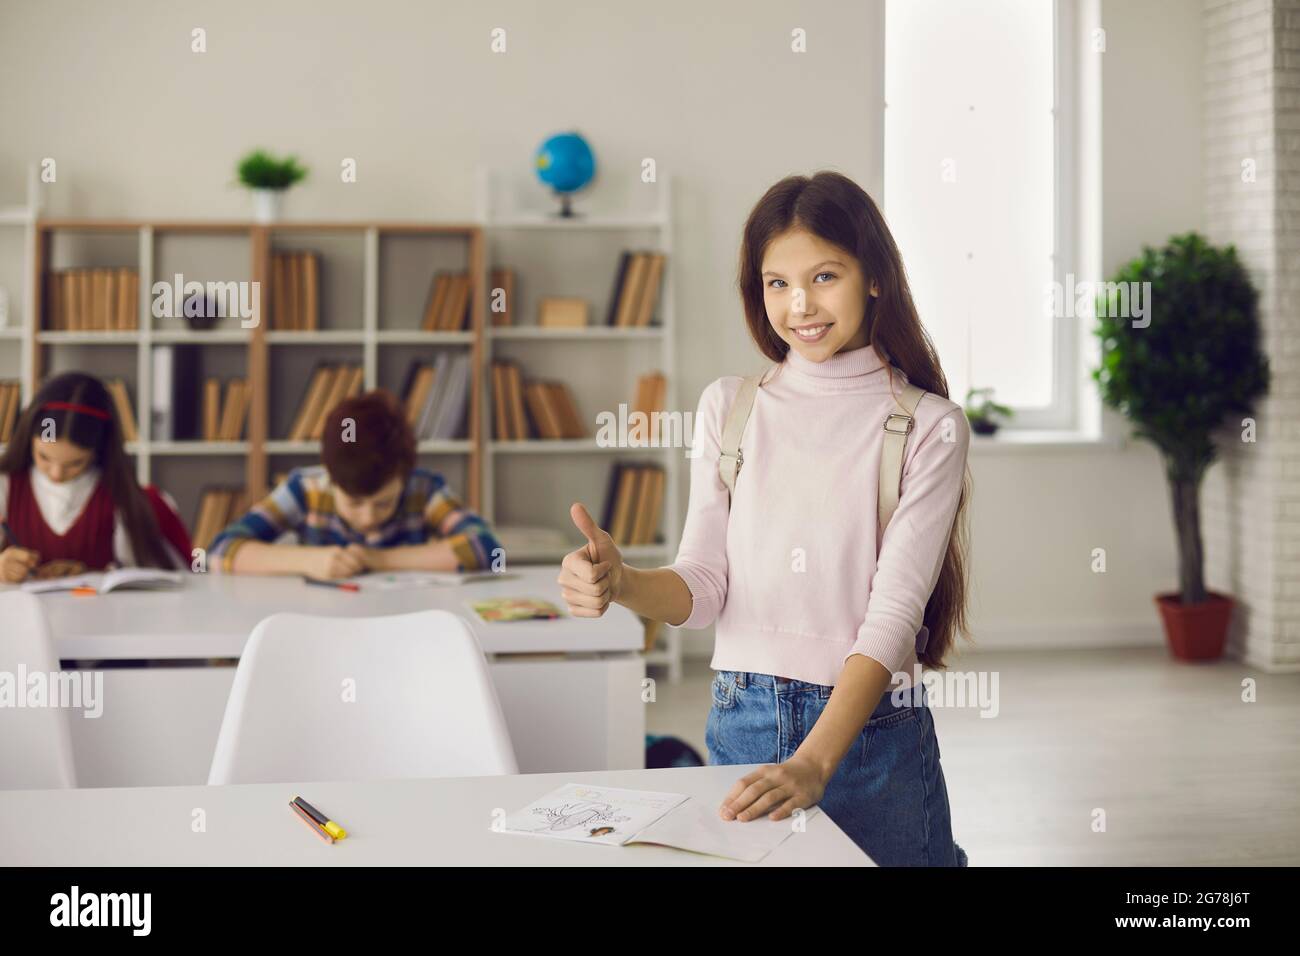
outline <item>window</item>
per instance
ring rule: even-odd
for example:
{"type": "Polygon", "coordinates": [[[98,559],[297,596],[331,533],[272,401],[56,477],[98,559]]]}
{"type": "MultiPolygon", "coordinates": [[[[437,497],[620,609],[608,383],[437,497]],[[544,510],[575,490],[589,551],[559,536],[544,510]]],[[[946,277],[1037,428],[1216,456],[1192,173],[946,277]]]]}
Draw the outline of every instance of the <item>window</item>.
{"type": "Polygon", "coordinates": [[[1054,315],[1047,305],[1053,283],[1060,283],[1069,299],[1068,186],[1068,86],[1059,79],[1069,75],[1061,32],[1068,4],[1046,0],[887,0],[885,40],[885,168],[884,211],[902,254],[920,317],[937,346],[954,400],[965,403],[968,387],[994,387],[994,398],[1017,412],[1007,427],[1068,428],[1075,427],[1075,325],[1068,308],[1054,315]]]}

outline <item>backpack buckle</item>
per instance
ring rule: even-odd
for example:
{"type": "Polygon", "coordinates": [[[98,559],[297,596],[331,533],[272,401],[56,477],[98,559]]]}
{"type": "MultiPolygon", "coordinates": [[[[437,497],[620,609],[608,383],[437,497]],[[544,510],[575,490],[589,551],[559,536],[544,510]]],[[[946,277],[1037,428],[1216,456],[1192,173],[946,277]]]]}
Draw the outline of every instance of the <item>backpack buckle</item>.
{"type": "Polygon", "coordinates": [[[912,429],[914,423],[912,417],[901,413],[891,413],[886,418],[884,424],[884,430],[893,434],[908,435],[912,429]],[[901,430],[889,427],[892,419],[900,419],[906,423],[906,427],[901,430]]]}

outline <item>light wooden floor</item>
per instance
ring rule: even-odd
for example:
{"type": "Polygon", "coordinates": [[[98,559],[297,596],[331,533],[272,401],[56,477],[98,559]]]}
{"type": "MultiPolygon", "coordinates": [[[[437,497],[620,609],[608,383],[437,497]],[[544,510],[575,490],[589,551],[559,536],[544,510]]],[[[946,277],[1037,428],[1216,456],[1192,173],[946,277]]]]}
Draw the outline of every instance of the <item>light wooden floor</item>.
{"type": "MultiPolygon", "coordinates": [[[[957,840],[968,853],[971,866],[1028,865],[1147,866],[1300,865],[1300,674],[1268,675],[1234,662],[1197,665],[1175,663],[1163,649],[1063,652],[967,652],[951,670],[998,673],[998,715],[982,719],[977,709],[940,708],[932,703],[957,840]],[[1242,679],[1256,680],[1257,702],[1242,703],[1242,679]],[[1093,832],[1093,813],[1105,810],[1105,832],[1093,832]]],[[[707,758],[703,738],[712,672],[704,662],[690,662],[683,682],[673,688],[657,669],[657,701],[647,712],[648,733],[680,736],[707,758]]]]}

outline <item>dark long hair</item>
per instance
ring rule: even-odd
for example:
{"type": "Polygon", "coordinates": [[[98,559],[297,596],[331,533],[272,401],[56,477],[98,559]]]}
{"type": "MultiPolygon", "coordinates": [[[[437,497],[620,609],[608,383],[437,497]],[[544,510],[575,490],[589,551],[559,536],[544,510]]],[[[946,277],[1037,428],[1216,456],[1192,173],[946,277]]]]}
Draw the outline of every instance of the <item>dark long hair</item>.
{"type": "Polygon", "coordinates": [[[56,376],[45,383],[19,418],[0,462],[0,474],[25,474],[33,465],[32,442],[39,434],[46,419],[52,420],[55,436],[92,452],[115,509],[123,521],[136,562],[147,567],[172,568],[176,566],[165,547],[153,509],[136,480],[132,464],[125,451],[122,427],[109,392],[99,379],[83,373],[71,372],[56,376]],[[107,413],[107,419],[64,408],[48,409],[44,406],[52,402],[62,402],[87,406],[107,413]]]}
{"type": "MultiPolygon", "coordinates": [[[[950,392],[933,344],[918,318],[899,251],[881,213],[868,194],[850,179],[836,172],[822,171],[811,177],[791,175],[772,186],[754,207],[745,225],[740,256],[738,283],[750,335],[766,357],[780,364],[790,348],[772,329],[765,308],[761,261],[772,239],[790,229],[801,229],[835,245],[856,258],[867,290],[876,282],[880,295],[867,297],[864,318],[868,340],[887,365],[891,390],[896,395],[892,366],[901,370],[912,384],[948,399],[950,392]]],[[[927,666],[940,668],[959,631],[969,639],[967,615],[968,515],[971,479],[969,466],[964,476],[957,511],[941,571],[926,608],[923,622],[929,629],[929,643],[918,659],[927,666]]],[[[863,422],[863,428],[879,425],[863,422]]]]}

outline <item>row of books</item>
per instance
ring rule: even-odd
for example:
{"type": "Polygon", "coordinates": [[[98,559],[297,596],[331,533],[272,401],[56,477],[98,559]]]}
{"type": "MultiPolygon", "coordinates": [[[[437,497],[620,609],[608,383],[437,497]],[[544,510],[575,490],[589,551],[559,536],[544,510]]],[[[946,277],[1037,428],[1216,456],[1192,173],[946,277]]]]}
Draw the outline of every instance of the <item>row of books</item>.
{"type": "Polygon", "coordinates": [[[311,375],[287,437],[290,441],[321,440],[329,413],[344,399],[355,397],[361,393],[364,377],[361,365],[344,365],[322,364],[316,367],[311,375]]]}
{"type": "Polygon", "coordinates": [[[431,284],[426,304],[422,327],[424,331],[436,331],[443,332],[464,330],[467,326],[471,296],[471,280],[468,273],[438,273],[431,284]]]}
{"type": "Polygon", "coordinates": [[[495,440],[510,441],[527,440],[531,438],[554,439],[585,438],[587,432],[571,392],[565,383],[550,381],[524,382],[518,365],[508,361],[494,361],[491,367],[494,433],[495,440]]]}
{"type": "Polygon", "coordinates": [[[666,257],[663,253],[636,251],[624,251],[621,255],[613,291],[609,303],[606,319],[606,326],[625,327],[644,327],[650,325],[657,306],[666,257]]]}
{"type": "Polygon", "coordinates": [[[209,377],[204,380],[202,404],[202,437],[204,441],[237,441],[242,438],[248,414],[251,397],[251,388],[247,379],[232,379],[226,383],[224,403],[222,399],[222,384],[219,378],[209,377]]]}
{"type": "Polygon", "coordinates": [[[470,391],[470,356],[463,350],[453,356],[447,352],[439,352],[432,366],[414,360],[408,368],[401,394],[408,422],[419,440],[448,440],[461,437],[470,391]]]}
{"type": "Polygon", "coordinates": [[[654,543],[659,527],[663,504],[666,474],[662,466],[652,464],[620,463],[611,466],[602,525],[617,545],[638,545],[654,543]]]}
{"type": "Polygon", "coordinates": [[[45,329],[53,331],[99,331],[134,330],[138,328],[139,306],[139,277],[137,271],[126,268],[78,268],[46,272],[45,281],[45,329]]]}
{"type": "Polygon", "coordinates": [[[193,530],[192,541],[195,547],[207,549],[215,538],[229,523],[243,515],[250,508],[251,503],[243,488],[209,488],[204,490],[200,498],[193,530]]]}
{"type": "Polygon", "coordinates": [[[271,329],[290,331],[315,331],[319,326],[320,257],[315,252],[295,251],[272,253],[271,261],[269,308],[271,329]]]}
{"type": "Polygon", "coordinates": [[[21,402],[21,384],[16,381],[0,382],[0,444],[10,442],[20,408],[21,402]]]}

